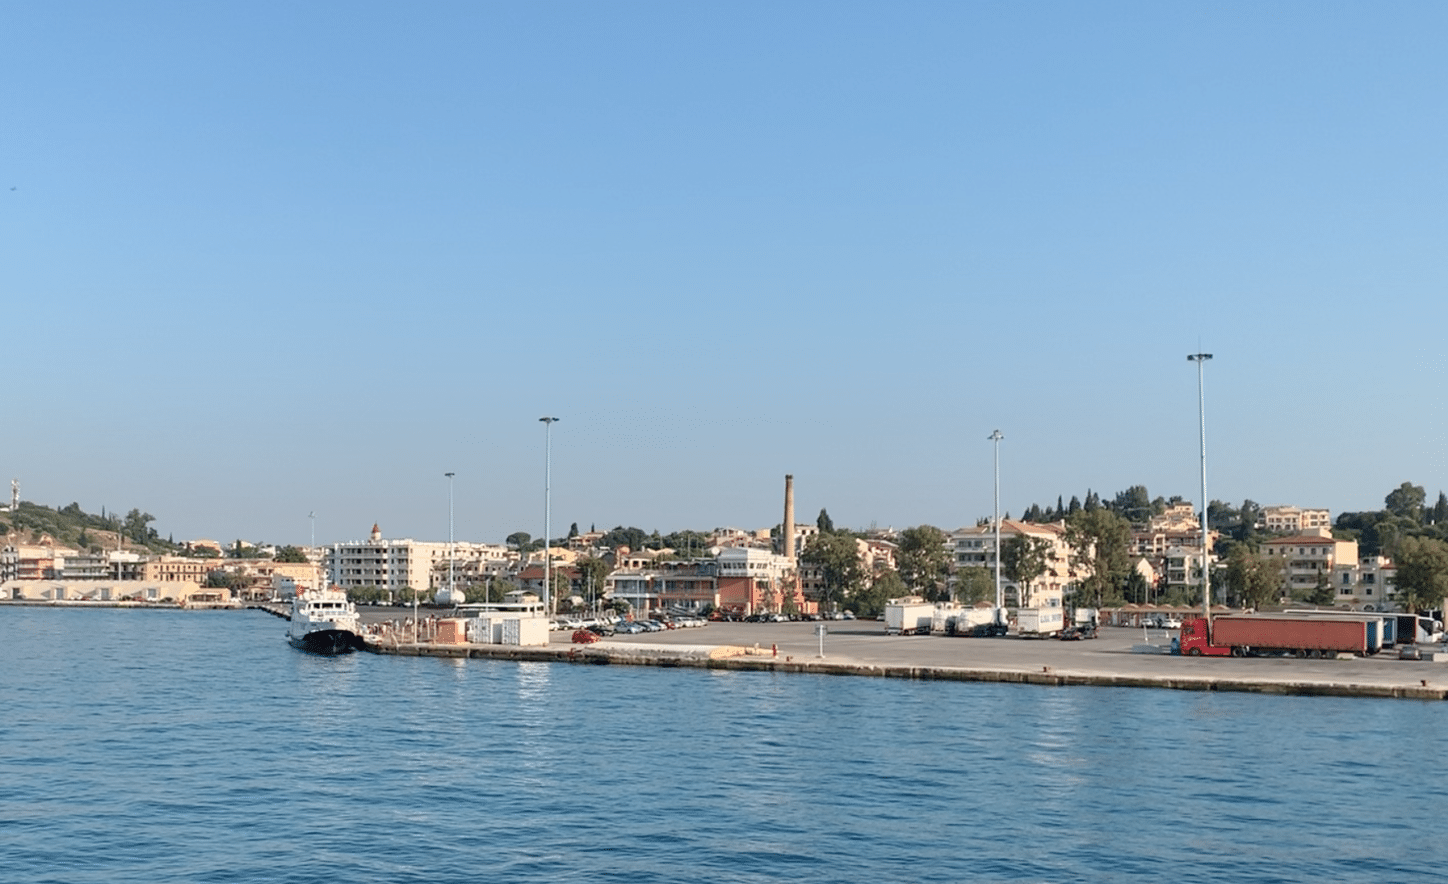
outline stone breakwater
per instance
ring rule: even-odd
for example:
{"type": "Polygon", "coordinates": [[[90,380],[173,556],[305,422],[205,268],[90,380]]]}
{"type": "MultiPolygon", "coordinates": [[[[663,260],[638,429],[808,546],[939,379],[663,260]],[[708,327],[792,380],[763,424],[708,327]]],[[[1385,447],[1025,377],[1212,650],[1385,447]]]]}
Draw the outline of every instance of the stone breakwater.
{"type": "Polygon", "coordinates": [[[989,682],[1060,686],[1134,687],[1197,691],[1224,691],[1268,694],[1448,700],[1448,679],[1443,667],[1384,658],[1370,661],[1208,660],[1129,652],[1130,642],[1077,643],[1037,642],[1015,639],[879,638],[875,656],[899,659],[822,658],[800,647],[799,636],[765,632],[771,627],[758,627],[761,637],[787,638],[787,642],[718,645],[637,643],[613,640],[578,646],[556,642],[546,647],[420,644],[368,645],[368,650],[380,654],[566,663],[578,665],[630,665],[948,681],[989,682]],[[954,652],[966,657],[980,651],[999,657],[993,665],[962,661],[954,666],[910,661],[910,657],[928,657],[954,652]],[[1026,664],[1023,656],[1049,661],[1026,664]],[[1360,673],[1364,665],[1376,671],[1360,673]]]}

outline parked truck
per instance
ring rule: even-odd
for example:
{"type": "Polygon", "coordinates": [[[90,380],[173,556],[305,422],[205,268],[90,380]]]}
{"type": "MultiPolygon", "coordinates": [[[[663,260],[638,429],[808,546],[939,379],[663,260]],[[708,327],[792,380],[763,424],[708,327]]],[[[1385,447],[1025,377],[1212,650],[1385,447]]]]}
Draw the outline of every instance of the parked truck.
{"type": "Polygon", "coordinates": [[[958,609],[947,626],[946,632],[950,635],[973,637],[990,637],[1007,635],[1008,623],[1004,609],[992,607],[968,607],[958,609]]]}
{"type": "Polygon", "coordinates": [[[1444,638],[1443,622],[1426,616],[1413,614],[1397,614],[1396,619],[1397,625],[1396,632],[1399,643],[1423,643],[1430,644],[1442,642],[1444,638]]]}
{"type": "Polygon", "coordinates": [[[1064,612],[1062,608],[1022,608],[1017,611],[1017,634],[1022,637],[1051,638],[1060,633],[1064,627],[1064,612]]]}
{"type": "Polygon", "coordinates": [[[931,632],[935,610],[934,604],[917,599],[896,599],[888,602],[885,607],[885,634],[890,635],[907,635],[918,634],[927,635],[931,632]]]}
{"type": "Polygon", "coordinates": [[[1180,634],[1180,653],[1192,656],[1229,656],[1288,655],[1300,657],[1332,658],[1343,652],[1363,656],[1375,654],[1382,646],[1381,621],[1369,617],[1355,618],[1284,614],[1265,614],[1220,615],[1212,618],[1209,625],[1206,618],[1190,618],[1183,623],[1180,634]]]}
{"type": "Polygon", "coordinates": [[[1097,637],[1098,631],[1099,612],[1093,608],[1077,608],[1072,613],[1070,624],[1064,627],[1057,637],[1062,640],[1074,640],[1093,639],[1097,637]]]}

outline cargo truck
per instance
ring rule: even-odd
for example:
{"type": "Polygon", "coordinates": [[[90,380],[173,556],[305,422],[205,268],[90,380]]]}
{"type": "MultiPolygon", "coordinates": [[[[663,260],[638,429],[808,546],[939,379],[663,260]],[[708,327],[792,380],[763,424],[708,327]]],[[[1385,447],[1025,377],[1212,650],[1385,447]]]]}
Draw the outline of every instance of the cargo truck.
{"type": "Polygon", "coordinates": [[[932,630],[935,608],[934,604],[917,600],[893,600],[886,604],[884,613],[885,621],[885,634],[890,635],[908,635],[917,634],[928,635],[932,630]]]}
{"type": "Polygon", "coordinates": [[[1064,626],[1064,612],[1062,608],[1022,608],[1017,611],[1017,632],[1020,637],[1050,638],[1060,633],[1064,626]]]}
{"type": "Polygon", "coordinates": [[[1364,656],[1375,654],[1381,647],[1381,623],[1370,618],[1356,619],[1283,614],[1218,615],[1209,622],[1204,618],[1190,618],[1182,624],[1180,635],[1180,653],[1192,656],[1229,656],[1287,655],[1299,657],[1334,658],[1341,652],[1364,656]]]}

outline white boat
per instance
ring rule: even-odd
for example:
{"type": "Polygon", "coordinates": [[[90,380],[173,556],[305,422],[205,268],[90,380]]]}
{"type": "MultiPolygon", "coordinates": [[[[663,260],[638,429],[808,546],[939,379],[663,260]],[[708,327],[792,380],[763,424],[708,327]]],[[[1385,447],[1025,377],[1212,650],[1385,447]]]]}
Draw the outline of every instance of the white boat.
{"type": "Polygon", "coordinates": [[[288,640],[293,647],[315,654],[334,655],[347,653],[360,647],[362,643],[360,619],[355,606],[340,588],[332,587],[327,589],[299,591],[292,602],[288,640]]]}

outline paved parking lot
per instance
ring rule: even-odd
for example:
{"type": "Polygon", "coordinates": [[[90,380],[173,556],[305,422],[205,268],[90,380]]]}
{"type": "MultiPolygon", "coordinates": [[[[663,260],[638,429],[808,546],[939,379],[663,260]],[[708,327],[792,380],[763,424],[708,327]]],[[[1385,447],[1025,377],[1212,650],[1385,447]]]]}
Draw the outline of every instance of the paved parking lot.
{"type": "MultiPolygon", "coordinates": [[[[1370,658],[1307,660],[1279,658],[1198,658],[1132,652],[1134,647],[1144,645],[1169,646],[1172,632],[1103,626],[1097,639],[1071,642],[1014,637],[970,638],[935,636],[887,636],[877,620],[779,623],[711,623],[706,627],[615,637],[606,643],[647,647],[758,646],[763,650],[778,649],[778,659],[801,663],[819,659],[820,641],[815,627],[825,626],[823,662],[858,666],[952,668],[1027,673],[1050,672],[1106,678],[1161,678],[1181,682],[1218,680],[1302,685],[1400,687],[1428,687],[1448,691],[1448,665],[1435,662],[1399,660],[1392,650],[1370,658]]],[[[555,645],[569,643],[569,634],[553,633],[555,645]]]]}

